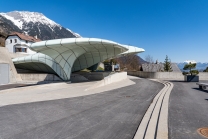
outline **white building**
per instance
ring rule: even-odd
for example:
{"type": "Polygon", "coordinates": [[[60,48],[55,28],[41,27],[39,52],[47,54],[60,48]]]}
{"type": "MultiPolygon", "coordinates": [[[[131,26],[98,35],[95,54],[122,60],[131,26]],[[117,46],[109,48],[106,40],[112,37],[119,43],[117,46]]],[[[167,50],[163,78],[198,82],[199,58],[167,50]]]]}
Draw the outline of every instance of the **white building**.
{"type": "Polygon", "coordinates": [[[58,75],[62,79],[66,81],[70,80],[72,71],[73,72],[79,71],[93,66],[108,59],[119,57],[125,55],[140,53],[145,51],[144,49],[133,46],[129,46],[120,44],[109,40],[100,39],[96,38],[65,38],[61,39],[57,39],[38,42],[31,45],[30,48],[38,53],[31,55],[19,58],[12,59],[14,64],[16,68],[29,70],[36,71],[44,73],[50,73],[58,75]]]}
{"type": "Polygon", "coordinates": [[[33,51],[28,48],[32,43],[42,41],[39,39],[36,38],[38,37],[34,37],[23,34],[21,33],[15,32],[7,36],[7,38],[5,40],[5,46],[9,51],[9,52],[13,53],[30,54],[34,54],[37,53],[33,51]]]}

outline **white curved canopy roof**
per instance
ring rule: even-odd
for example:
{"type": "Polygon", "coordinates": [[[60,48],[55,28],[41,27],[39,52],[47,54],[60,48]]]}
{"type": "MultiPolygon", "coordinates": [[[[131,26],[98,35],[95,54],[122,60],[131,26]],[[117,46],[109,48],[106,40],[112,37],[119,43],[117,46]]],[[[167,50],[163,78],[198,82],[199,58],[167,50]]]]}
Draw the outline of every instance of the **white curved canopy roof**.
{"type": "Polygon", "coordinates": [[[60,76],[64,80],[69,80],[72,71],[82,70],[107,59],[110,59],[120,55],[133,54],[145,51],[144,49],[131,46],[123,45],[112,41],[100,39],[92,38],[68,38],[66,39],[60,39],[44,41],[34,43],[28,48],[39,53],[28,56],[14,59],[12,60],[17,67],[21,68],[33,70],[37,70],[47,72],[45,69],[51,68],[50,73],[54,72],[60,76]],[[29,67],[26,65],[30,65],[29,67]]]}

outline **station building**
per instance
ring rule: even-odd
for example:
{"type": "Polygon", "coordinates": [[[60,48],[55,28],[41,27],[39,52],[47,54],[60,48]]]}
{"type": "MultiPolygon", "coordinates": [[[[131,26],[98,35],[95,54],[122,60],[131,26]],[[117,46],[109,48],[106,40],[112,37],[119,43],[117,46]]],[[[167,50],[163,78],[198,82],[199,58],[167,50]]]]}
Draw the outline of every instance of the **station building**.
{"type": "MultiPolygon", "coordinates": [[[[104,61],[107,59],[112,59],[118,57],[140,53],[146,51],[142,48],[140,48],[133,46],[125,45],[115,42],[109,40],[94,38],[67,38],[42,41],[39,39],[19,33],[14,33],[9,35],[6,39],[6,49],[8,49],[9,53],[20,54],[18,53],[24,54],[20,56],[12,58],[12,62],[8,62],[10,67],[10,70],[13,75],[8,75],[8,77],[16,76],[19,80],[19,76],[15,70],[19,69],[31,71],[35,71],[41,73],[46,73],[56,75],[63,81],[69,81],[71,77],[71,73],[85,69],[94,66],[95,68],[100,64],[97,64],[104,61]]],[[[11,58],[9,55],[7,59],[11,58]]],[[[3,53],[6,53],[5,49],[3,53]]]]}

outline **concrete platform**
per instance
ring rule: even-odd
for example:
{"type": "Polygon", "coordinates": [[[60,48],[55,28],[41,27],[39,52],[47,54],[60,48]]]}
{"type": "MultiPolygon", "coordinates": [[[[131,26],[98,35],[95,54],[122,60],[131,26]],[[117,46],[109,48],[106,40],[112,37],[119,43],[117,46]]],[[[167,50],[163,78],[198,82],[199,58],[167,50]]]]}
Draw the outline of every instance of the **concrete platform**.
{"type": "Polygon", "coordinates": [[[66,98],[82,96],[99,93],[106,91],[123,87],[135,84],[134,82],[128,79],[126,79],[119,82],[109,84],[105,86],[94,89],[88,90],[88,88],[89,88],[95,84],[101,82],[99,81],[88,82],[74,83],[68,83],[62,82],[49,84],[45,84],[36,86],[31,86],[20,88],[16,88],[4,90],[0,91],[0,106],[10,105],[13,104],[26,103],[33,102],[50,100],[66,98]]]}

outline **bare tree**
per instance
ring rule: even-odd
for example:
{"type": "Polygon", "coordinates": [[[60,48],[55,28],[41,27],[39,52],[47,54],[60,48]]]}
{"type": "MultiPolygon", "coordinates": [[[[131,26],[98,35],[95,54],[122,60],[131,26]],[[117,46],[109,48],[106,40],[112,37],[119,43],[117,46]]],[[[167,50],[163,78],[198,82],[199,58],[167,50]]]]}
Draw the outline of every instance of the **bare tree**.
{"type": "Polygon", "coordinates": [[[145,57],[145,61],[149,63],[154,63],[154,60],[152,56],[150,55],[146,55],[145,57]]]}
{"type": "Polygon", "coordinates": [[[152,72],[154,67],[154,60],[152,56],[150,55],[146,55],[145,57],[145,61],[149,63],[147,63],[145,64],[147,71],[152,72]]]}
{"type": "Polygon", "coordinates": [[[141,68],[140,60],[139,59],[137,55],[125,55],[127,56],[120,57],[115,60],[120,64],[121,71],[122,70],[140,70],[141,68]]]}

